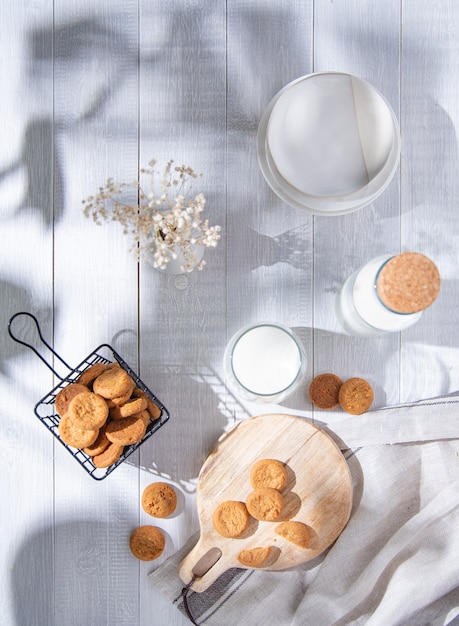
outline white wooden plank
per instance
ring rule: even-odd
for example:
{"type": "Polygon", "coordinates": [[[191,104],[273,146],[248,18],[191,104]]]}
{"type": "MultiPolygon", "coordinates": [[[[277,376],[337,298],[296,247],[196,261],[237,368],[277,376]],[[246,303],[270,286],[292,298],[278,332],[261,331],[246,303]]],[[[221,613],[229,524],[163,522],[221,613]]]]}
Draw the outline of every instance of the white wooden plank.
{"type": "MultiPolygon", "coordinates": [[[[374,407],[399,401],[399,383],[398,335],[387,335],[381,338],[360,338],[348,336],[343,329],[335,313],[336,295],[346,278],[372,257],[386,253],[398,253],[400,248],[399,205],[399,170],[387,189],[370,205],[354,213],[338,217],[316,217],[314,223],[314,375],[328,371],[334,372],[344,379],[354,376],[360,376],[369,380],[374,387],[375,395],[374,407]],[[391,368],[385,366],[390,358],[391,368]]],[[[318,3],[315,12],[314,47],[314,71],[340,71],[353,74],[369,82],[386,97],[399,119],[399,62],[400,4],[398,0],[382,3],[318,3]]],[[[325,417],[332,420],[341,418],[340,412],[336,411],[325,417]]],[[[324,412],[316,411],[317,419],[324,419],[324,412]]]]}
{"type": "MultiPolygon", "coordinates": [[[[185,624],[188,620],[175,609],[171,616],[171,608],[151,585],[146,575],[183,544],[198,528],[194,499],[195,481],[201,464],[214,440],[221,434],[222,418],[218,409],[219,399],[211,382],[221,367],[221,357],[225,339],[226,298],[225,267],[225,242],[221,241],[217,248],[205,252],[206,267],[202,270],[178,277],[161,273],[147,264],[140,266],[140,361],[142,374],[171,412],[170,420],[140,451],[141,489],[154,480],[162,479],[171,482],[179,492],[179,512],[170,520],[153,520],[139,507],[140,523],[154,523],[167,533],[166,550],[157,562],[140,565],[141,624],[150,624],[153,616],[157,623],[185,624]]],[[[203,192],[207,200],[205,212],[211,224],[224,226],[226,214],[226,49],[225,2],[219,1],[204,6],[187,0],[167,7],[140,2],[140,159],[143,167],[154,157],[160,170],[170,158],[178,165],[189,165],[204,176],[193,187],[193,193],[203,192]]]]}
{"type": "Polygon", "coordinates": [[[457,29],[459,7],[456,3],[443,1],[432,5],[427,2],[416,3],[403,1],[402,24],[402,60],[401,105],[404,134],[404,166],[402,170],[402,206],[401,239],[403,249],[414,249],[427,255],[436,262],[443,280],[440,296],[431,308],[425,312],[419,323],[404,335],[401,348],[402,352],[403,375],[401,380],[402,398],[408,400],[457,390],[459,383],[457,372],[459,355],[456,335],[458,298],[457,287],[457,274],[459,227],[456,217],[458,196],[457,167],[458,163],[456,129],[459,119],[457,75],[459,71],[457,29]]]}
{"type": "MultiPolygon", "coordinates": [[[[44,0],[31,7],[23,2],[2,6],[0,25],[0,70],[3,85],[1,106],[2,138],[0,149],[0,190],[2,255],[0,264],[1,334],[0,390],[3,400],[1,415],[2,427],[0,437],[2,450],[0,491],[4,504],[1,516],[0,527],[4,540],[0,549],[0,568],[4,582],[0,592],[0,607],[3,623],[25,623],[32,613],[40,623],[50,623],[52,619],[53,543],[53,439],[33,414],[34,405],[52,387],[53,377],[45,365],[30,351],[12,341],[7,333],[7,321],[16,312],[26,310],[35,314],[41,323],[44,336],[52,341],[52,205],[48,202],[52,191],[52,183],[47,176],[50,170],[47,164],[52,162],[52,91],[46,91],[38,97],[41,81],[50,87],[52,79],[51,68],[42,68],[39,80],[35,73],[40,70],[40,53],[46,46],[46,39],[41,32],[42,21],[51,15],[52,3],[44,0]]],[[[13,327],[18,336],[37,345],[36,336],[29,324],[19,320],[13,327]]]]}
{"type": "MultiPolygon", "coordinates": [[[[258,163],[257,150],[257,130],[262,115],[271,100],[281,88],[292,80],[310,72],[312,68],[312,4],[299,2],[264,2],[246,3],[234,1],[228,4],[228,219],[227,223],[228,273],[227,340],[242,327],[255,322],[268,321],[278,322],[294,328],[304,344],[308,360],[308,373],[312,365],[312,250],[309,244],[312,231],[312,216],[285,204],[272,191],[263,177],[258,163]]],[[[229,394],[235,417],[241,419],[262,409],[255,404],[239,403],[229,394]]],[[[305,386],[292,397],[285,400],[285,406],[301,410],[305,408],[305,386]]]]}
{"type": "MultiPolygon", "coordinates": [[[[55,269],[56,345],[69,363],[75,366],[101,343],[108,343],[120,351],[127,362],[137,369],[137,341],[124,341],[137,334],[138,295],[137,290],[137,263],[128,253],[128,243],[119,224],[111,223],[99,227],[83,216],[81,201],[98,190],[110,176],[119,181],[129,182],[138,176],[138,91],[137,70],[138,24],[137,2],[109,3],[101,1],[87,5],[71,5],[66,1],[54,3],[54,112],[57,135],[56,169],[62,167],[65,175],[56,193],[63,203],[55,223],[54,265],[55,269]]],[[[135,458],[99,483],[90,478],[62,448],[56,451],[55,498],[55,558],[56,568],[55,591],[56,623],[77,624],[103,623],[134,624],[139,620],[138,564],[129,553],[129,534],[137,523],[138,473],[135,458]]]]}

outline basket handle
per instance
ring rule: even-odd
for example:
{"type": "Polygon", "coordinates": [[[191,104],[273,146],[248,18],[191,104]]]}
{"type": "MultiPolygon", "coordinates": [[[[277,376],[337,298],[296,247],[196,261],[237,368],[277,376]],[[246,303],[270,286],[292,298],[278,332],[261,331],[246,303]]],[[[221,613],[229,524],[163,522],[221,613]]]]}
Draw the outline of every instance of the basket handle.
{"type": "Polygon", "coordinates": [[[10,319],[8,325],[8,332],[10,336],[14,341],[27,347],[33,351],[54,374],[58,378],[62,381],[64,378],[60,376],[50,364],[39,352],[35,347],[25,341],[20,339],[13,333],[12,326],[13,321],[20,316],[26,316],[32,319],[35,324],[40,340],[61,363],[71,371],[72,367],[67,364],[54,350],[46,341],[43,337],[41,331],[37,318],[29,312],[21,311],[13,315],[10,319]]]}

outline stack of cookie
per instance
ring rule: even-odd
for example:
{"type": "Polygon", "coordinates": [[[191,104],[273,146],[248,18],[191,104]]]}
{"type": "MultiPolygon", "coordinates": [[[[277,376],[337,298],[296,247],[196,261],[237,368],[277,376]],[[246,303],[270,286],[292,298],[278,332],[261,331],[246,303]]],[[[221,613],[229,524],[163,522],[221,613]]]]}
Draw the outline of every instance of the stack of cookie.
{"type": "MultiPolygon", "coordinates": [[[[215,530],[225,538],[241,538],[250,526],[251,520],[266,522],[278,522],[274,529],[274,533],[302,548],[307,548],[309,544],[309,531],[307,526],[300,521],[286,520],[281,521],[284,510],[284,498],[281,492],[285,489],[287,482],[287,472],[284,464],[276,459],[261,459],[252,466],[250,477],[250,482],[253,490],[249,494],[244,502],[231,500],[222,502],[215,510],[212,517],[212,523],[215,530]]],[[[238,562],[247,567],[266,567],[270,565],[278,558],[280,550],[270,545],[243,550],[238,555],[238,562]]]]}
{"type": "Polygon", "coordinates": [[[129,374],[116,362],[110,364],[96,363],[83,372],[76,381],[61,389],[56,396],[55,403],[56,412],[61,418],[58,427],[59,435],[63,442],[74,448],[81,449],[90,457],[95,467],[104,469],[115,463],[121,456],[125,447],[139,442],[146,433],[149,422],[160,418],[161,410],[135,383],[129,374]]]}

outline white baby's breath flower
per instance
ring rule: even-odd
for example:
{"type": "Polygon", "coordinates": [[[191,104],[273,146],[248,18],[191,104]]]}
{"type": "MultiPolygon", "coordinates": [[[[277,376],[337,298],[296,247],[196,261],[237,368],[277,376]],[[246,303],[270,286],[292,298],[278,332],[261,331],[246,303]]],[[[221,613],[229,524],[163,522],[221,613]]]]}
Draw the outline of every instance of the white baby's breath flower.
{"type": "Polygon", "coordinates": [[[83,201],[83,214],[99,225],[105,221],[118,221],[123,228],[123,232],[132,238],[131,250],[136,254],[138,260],[143,260],[151,254],[154,267],[165,269],[170,260],[177,258],[176,248],[181,248],[185,261],[182,266],[182,271],[190,272],[195,268],[200,270],[205,266],[205,261],[198,262],[192,246],[215,247],[220,239],[221,226],[209,226],[208,220],[201,221],[201,214],[207,201],[202,193],[191,196],[192,183],[199,177],[190,166],[175,166],[173,160],[168,161],[160,174],[155,170],[156,160],[152,159],[145,168],[140,168],[140,174],[148,179],[149,191],[144,193],[140,179],[129,184],[118,183],[111,178],[107,179],[106,185],[83,201]]]}

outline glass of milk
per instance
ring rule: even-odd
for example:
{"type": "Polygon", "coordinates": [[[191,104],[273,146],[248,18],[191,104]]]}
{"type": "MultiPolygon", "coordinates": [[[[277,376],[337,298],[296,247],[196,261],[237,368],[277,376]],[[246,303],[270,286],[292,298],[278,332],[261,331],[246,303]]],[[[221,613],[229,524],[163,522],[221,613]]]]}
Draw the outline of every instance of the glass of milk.
{"type": "Polygon", "coordinates": [[[305,353],[300,341],[288,327],[275,323],[265,322],[247,326],[238,331],[231,339],[225,351],[224,360],[224,368],[229,386],[239,396],[250,401],[278,403],[294,391],[301,384],[306,365],[305,353]]]}

